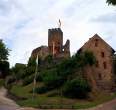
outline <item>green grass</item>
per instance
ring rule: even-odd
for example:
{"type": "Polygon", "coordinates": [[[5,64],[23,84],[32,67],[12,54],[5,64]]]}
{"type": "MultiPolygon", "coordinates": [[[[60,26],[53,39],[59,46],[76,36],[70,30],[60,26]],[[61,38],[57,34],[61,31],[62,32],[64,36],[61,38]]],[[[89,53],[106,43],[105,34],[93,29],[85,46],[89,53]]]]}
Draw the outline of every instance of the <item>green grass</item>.
{"type": "Polygon", "coordinates": [[[94,107],[100,104],[104,103],[113,99],[116,97],[116,94],[114,94],[110,95],[102,93],[99,93],[99,95],[97,95],[95,99],[92,101],[86,102],[88,103],[78,104],[78,103],[74,106],[77,108],[87,108],[94,107]]]}
{"type": "Polygon", "coordinates": [[[4,84],[4,79],[0,79],[0,86],[1,88],[4,84]]]}
{"type": "MultiPolygon", "coordinates": [[[[97,105],[101,104],[110,100],[111,100],[116,97],[116,94],[111,94],[111,95],[103,93],[104,92],[100,92],[96,95],[95,95],[94,99],[90,100],[86,100],[72,99],[67,98],[58,96],[48,97],[48,94],[50,93],[44,94],[35,94],[34,100],[32,97],[33,96],[31,92],[29,91],[32,91],[33,84],[31,84],[26,86],[22,87],[24,86],[18,86],[20,85],[16,86],[16,85],[12,87],[11,91],[10,92],[19,97],[28,98],[24,100],[18,100],[17,103],[22,106],[25,106],[38,108],[38,107],[43,105],[45,109],[46,107],[51,108],[71,108],[73,105],[73,108],[80,109],[93,107],[97,105]]],[[[51,90],[50,94],[52,92],[51,90]]]]}

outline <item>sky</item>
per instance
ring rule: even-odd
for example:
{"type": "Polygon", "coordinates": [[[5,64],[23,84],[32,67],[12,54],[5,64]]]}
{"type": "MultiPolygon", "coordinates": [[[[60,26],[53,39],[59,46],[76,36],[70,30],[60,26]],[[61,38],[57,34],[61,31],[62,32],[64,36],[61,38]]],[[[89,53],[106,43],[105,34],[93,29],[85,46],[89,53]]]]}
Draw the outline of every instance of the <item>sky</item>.
{"type": "Polygon", "coordinates": [[[30,56],[33,49],[38,47],[42,45],[47,45],[48,35],[48,29],[51,28],[58,28],[58,24],[59,18],[61,21],[61,28],[63,32],[64,36],[64,44],[66,41],[66,39],[70,39],[70,41],[71,47],[70,45],[71,54],[73,54],[91,37],[96,33],[101,36],[104,40],[116,50],[116,43],[115,45],[116,39],[116,7],[114,6],[109,6],[106,4],[106,0],[0,0],[0,39],[4,39],[3,40],[6,45],[10,50],[9,62],[11,67],[15,65],[15,63],[24,63],[26,64],[30,56]]]}

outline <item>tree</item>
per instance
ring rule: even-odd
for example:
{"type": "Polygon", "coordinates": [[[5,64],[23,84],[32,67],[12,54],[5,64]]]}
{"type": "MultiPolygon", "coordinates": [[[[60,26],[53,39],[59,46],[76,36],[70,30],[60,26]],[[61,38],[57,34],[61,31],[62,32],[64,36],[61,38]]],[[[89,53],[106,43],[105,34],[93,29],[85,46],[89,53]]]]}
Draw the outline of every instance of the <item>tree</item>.
{"type": "Polygon", "coordinates": [[[106,2],[110,5],[116,5],[116,0],[107,0],[106,2]]]}
{"type": "Polygon", "coordinates": [[[12,67],[11,72],[12,70],[12,75],[17,79],[15,80],[19,80],[24,78],[26,74],[26,65],[24,64],[16,63],[14,67],[12,67]]]}
{"type": "Polygon", "coordinates": [[[0,41],[0,61],[4,61],[8,60],[9,50],[10,49],[6,48],[6,46],[2,41],[1,39],[0,41]]]}
{"type": "Polygon", "coordinates": [[[0,40],[0,77],[4,77],[8,74],[9,70],[9,61],[8,63],[7,59],[8,61],[9,49],[5,47],[7,46],[2,42],[4,41],[0,40]]]}
{"type": "Polygon", "coordinates": [[[0,77],[5,78],[5,76],[9,74],[9,62],[7,61],[0,61],[0,72],[3,74],[0,74],[0,77]]]}

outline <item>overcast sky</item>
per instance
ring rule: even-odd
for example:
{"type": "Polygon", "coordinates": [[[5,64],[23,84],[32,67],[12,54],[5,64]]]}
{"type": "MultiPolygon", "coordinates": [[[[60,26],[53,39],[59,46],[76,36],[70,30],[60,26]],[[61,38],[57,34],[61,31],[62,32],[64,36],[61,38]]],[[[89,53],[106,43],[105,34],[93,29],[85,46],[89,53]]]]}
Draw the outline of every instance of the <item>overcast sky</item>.
{"type": "Polygon", "coordinates": [[[4,39],[3,40],[11,51],[10,52],[9,60],[12,67],[16,62],[21,63],[27,63],[28,59],[31,54],[31,52],[33,49],[42,45],[47,45],[48,35],[48,29],[51,28],[57,28],[58,26],[58,20],[60,19],[62,23],[62,24],[61,28],[64,34],[64,44],[66,41],[66,39],[70,39],[71,47],[71,52],[72,54],[76,52],[87,40],[95,34],[97,33],[108,43],[116,50],[116,7],[106,5],[106,0],[0,0],[0,39],[4,39]]]}

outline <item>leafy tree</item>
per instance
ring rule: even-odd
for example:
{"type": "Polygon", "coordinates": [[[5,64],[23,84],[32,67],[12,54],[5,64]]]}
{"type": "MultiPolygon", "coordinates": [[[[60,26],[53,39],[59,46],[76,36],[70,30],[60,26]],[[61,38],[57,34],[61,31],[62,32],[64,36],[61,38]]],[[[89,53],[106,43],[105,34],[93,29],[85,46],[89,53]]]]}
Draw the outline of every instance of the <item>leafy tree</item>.
{"type": "Polygon", "coordinates": [[[0,41],[0,61],[4,61],[8,60],[9,50],[10,49],[6,48],[6,46],[2,41],[1,39],[0,41]]]}
{"type": "Polygon", "coordinates": [[[28,66],[27,64],[28,68],[30,66],[34,66],[35,68],[36,64],[36,58],[34,58],[30,57],[28,62],[28,66]]]}
{"type": "Polygon", "coordinates": [[[0,69],[1,77],[5,77],[9,72],[9,61],[8,63],[7,59],[8,61],[9,49],[5,47],[7,46],[2,42],[4,41],[0,40],[0,69]]]}
{"type": "Polygon", "coordinates": [[[47,87],[51,89],[59,87],[64,81],[60,75],[58,75],[56,69],[52,69],[48,71],[47,70],[43,78],[44,83],[47,87]]]}
{"type": "Polygon", "coordinates": [[[116,5],[116,0],[107,0],[106,2],[110,5],[116,5]]]}
{"type": "Polygon", "coordinates": [[[0,61],[0,70],[2,73],[2,77],[5,78],[9,73],[9,62],[7,61],[0,61]]]}
{"type": "Polygon", "coordinates": [[[19,80],[24,78],[26,73],[26,65],[24,64],[16,63],[14,67],[12,67],[11,72],[12,70],[12,75],[17,79],[15,80],[19,80]]]}

